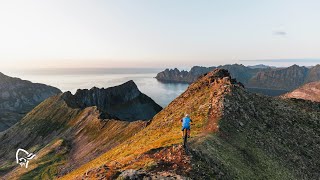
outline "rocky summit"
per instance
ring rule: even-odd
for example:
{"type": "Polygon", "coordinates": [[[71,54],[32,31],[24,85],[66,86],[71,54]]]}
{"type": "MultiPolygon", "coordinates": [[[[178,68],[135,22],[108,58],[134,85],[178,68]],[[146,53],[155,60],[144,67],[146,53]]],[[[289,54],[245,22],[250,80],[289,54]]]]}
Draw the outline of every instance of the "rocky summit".
{"type": "Polygon", "coordinates": [[[139,91],[133,80],[118,86],[105,89],[93,88],[89,90],[78,90],[74,96],[69,92],[51,97],[47,99],[36,107],[30,112],[20,121],[9,129],[0,134],[0,141],[1,145],[0,154],[0,177],[7,179],[52,179],[64,175],[104,153],[126,140],[147,126],[149,120],[162,109],[162,108],[151,99],[139,91]],[[28,169],[20,167],[12,157],[15,157],[15,153],[18,148],[22,148],[28,151],[36,154],[36,158],[30,163],[28,169]]]}
{"type": "Polygon", "coordinates": [[[35,83],[17,78],[10,77],[0,73],[0,131],[7,129],[17,122],[31,110],[41,102],[47,98],[62,92],[59,89],[49,86],[43,84],[35,83]]]}
{"type": "Polygon", "coordinates": [[[320,104],[314,102],[301,100],[276,98],[248,92],[240,83],[232,79],[227,70],[217,69],[201,77],[189,86],[187,90],[154,117],[148,126],[130,138],[95,159],[66,175],[61,179],[102,179],[131,178],[136,177],[150,179],[154,178],[207,179],[317,179],[320,175],[318,168],[320,164],[320,141],[320,104]],[[189,113],[193,121],[187,152],[181,145],[181,119],[185,113],[189,113]]]}

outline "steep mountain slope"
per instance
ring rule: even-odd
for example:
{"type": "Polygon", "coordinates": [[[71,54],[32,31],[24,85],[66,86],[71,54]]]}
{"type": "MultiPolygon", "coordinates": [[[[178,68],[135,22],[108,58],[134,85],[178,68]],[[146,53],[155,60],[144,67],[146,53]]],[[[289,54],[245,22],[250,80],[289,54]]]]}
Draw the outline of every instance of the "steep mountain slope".
{"type": "Polygon", "coordinates": [[[309,100],[317,102],[320,102],[320,81],[316,81],[318,82],[313,82],[306,84],[301,87],[300,87],[289,93],[283,95],[282,97],[285,98],[291,98],[300,99],[309,100]]]}
{"type": "Polygon", "coordinates": [[[281,69],[273,69],[269,71],[263,71],[256,74],[256,76],[251,79],[250,78],[249,87],[256,87],[263,88],[276,89],[291,90],[296,88],[302,85],[305,81],[308,74],[309,69],[305,67],[300,67],[296,65],[294,65],[287,68],[281,69]]]}
{"type": "Polygon", "coordinates": [[[18,121],[31,110],[41,102],[47,98],[51,96],[55,95],[61,92],[59,89],[49,86],[43,84],[33,83],[29,81],[22,80],[18,78],[13,78],[0,73],[0,132],[10,127],[18,121]]]}
{"type": "Polygon", "coordinates": [[[308,82],[306,83],[310,82],[319,81],[320,79],[320,65],[317,65],[311,68],[310,69],[307,77],[306,78],[305,82],[308,82]]]}
{"type": "Polygon", "coordinates": [[[112,149],[94,160],[65,176],[61,179],[80,179],[84,178],[95,179],[142,177],[162,178],[169,177],[189,177],[197,179],[317,179],[320,175],[318,168],[320,164],[320,140],[320,104],[307,101],[286,100],[250,93],[235,81],[231,79],[229,73],[224,70],[216,70],[200,78],[194,83],[189,86],[187,90],[153,118],[150,124],[144,129],[118,146],[112,149]],[[193,119],[192,136],[189,146],[189,154],[185,153],[179,144],[182,140],[180,133],[181,129],[180,120],[185,113],[189,113],[193,119]]]}
{"type": "MultiPolygon", "coordinates": [[[[0,135],[0,142],[3,146],[0,150],[0,175],[7,179],[23,178],[30,179],[47,179],[67,173],[77,167],[91,160],[127,139],[145,127],[149,122],[136,119],[140,117],[149,118],[161,110],[161,107],[145,95],[140,92],[134,83],[131,81],[122,85],[110,88],[104,89],[79,90],[74,96],[69,93],[60,94],[47,99],[35,108],[29,113],[18,123],[0,135]],[[37,154],[36,158],[29,165],[28,169],[22,168],[16,164],[12,158],[18,148],[22,148],[37,154]],[[111,104],[115,107],[123,107],[122,111],[130,114],[133,119],[122,119],[104,118],[109,111],[106,107],[111,104]],[[144,110],[145,115],[141,115],[135,108],[146,107],[144,110]],[[98,101],[101,99],[105,100],[102,102],[98,101]]],[[[117,110],[112,108],[109,115],[113,117],[118,114],[117,110]]]]}

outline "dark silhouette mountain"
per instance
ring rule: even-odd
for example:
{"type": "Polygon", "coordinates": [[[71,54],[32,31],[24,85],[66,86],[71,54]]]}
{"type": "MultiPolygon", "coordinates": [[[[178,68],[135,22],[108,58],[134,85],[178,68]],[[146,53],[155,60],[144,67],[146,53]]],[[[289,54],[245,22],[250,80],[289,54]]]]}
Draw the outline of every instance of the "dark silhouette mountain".
{"type": "Polygon", "coordinates": [[[68,92],[51,97],[47,99],[26,115],[23,119],[6,131],[0,134],[0,141],[1,145],[0,154],[0,175],[6,179],[24,178],[27,179],[45,179],[65,174],[83,164],[97,157],[108,150],[124,141],[148,125],[148,120],[161,110],[162,108],[151,99],[139,91],[133,80],[119,86],[103,89],[93,88],[90,90],[80,90],[74,95],[68,92]],[[19,147],[25,149],[29,152],[35,152],[36,156],[33,162],[30,162],[28,169],[20,169],[12,158],[19,147]]]}
{"type": "Polygon", "coordinates": [[[51,96],[55,95],[62,92],[60,90],[54,87],[48,86],[43,84],[35,83],[17,78],[10,77],[0,73],[0,132],[10,127],[17,122],[31,110],[41,102],[47,98],[51,96]]]}
{"type": "Polygon", "coordinates": [[[129,81],[121,85],[105,89],[104,88],[100,89],[95,87],[89,90],[85,89],[83,90],[79,90],[73,95],[69,92],[63,94],[62,97],[70,107],[83,109],[87,107],[96,106],[101,113],[101,117],[111,119],[111,118],[116,119],[129,121],[142,120],[146,120],[150,119],[158,112],[163,108],[157,104],[149,97],[139,91],[137,86],[133,81],[129,81]]]}
{"type": "Polygon", "coordinates": [[[135,178],[174,178],[215,179],[317,179],[320,175],[318,168],[320,164],[319,144],[320,130],[320,104],[309,101],[277,98],[251,93],[244,89],[242,85],[233,80],[227,70],[218,69],[201,77],[189,86],[187,90],[154,117],[148,126],[127,140],[102,155],[63,177],[60,179],[96,179],[121,178],[126,179],[135,178]],[[193,120],[188,154],[181,146],[182,141],[180,133],[181,129],[180,119],[188,112],[193,120]]]}

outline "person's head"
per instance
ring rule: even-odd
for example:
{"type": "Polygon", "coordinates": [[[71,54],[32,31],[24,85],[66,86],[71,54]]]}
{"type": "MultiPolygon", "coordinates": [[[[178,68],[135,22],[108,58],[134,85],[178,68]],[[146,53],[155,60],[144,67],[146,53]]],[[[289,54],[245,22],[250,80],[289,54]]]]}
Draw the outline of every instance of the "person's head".
{"type": "Polygon", "coordinates": [[[189,114],[185,114],[185,117],[189,117],[189,114]]]}

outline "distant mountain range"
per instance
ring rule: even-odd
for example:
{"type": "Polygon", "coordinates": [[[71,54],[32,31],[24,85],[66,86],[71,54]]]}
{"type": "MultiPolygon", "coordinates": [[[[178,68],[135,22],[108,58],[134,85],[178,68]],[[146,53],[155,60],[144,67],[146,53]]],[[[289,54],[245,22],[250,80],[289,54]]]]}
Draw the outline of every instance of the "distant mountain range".
{"type": "Polygon", "coordinates": [[[198,77],[211,71],[218,68],[223,69],[227,69],[233,77],[242,83],[251,91],[256,92],[260,92],[269,95],[279,95],[285,93],[294,89],[306,83],[320,80],[320,64],[310,68],[302,67],[295,65],[285,68],[280,68],[268,67],[263,65],[251,66],[245,67],[247,66],[236,64],[231,65],[227,65],[215,67],[202,67],[196,66],[192,67],[190,71],[179,71],[177,68],[173,69],[167,69],[157,74],[156,79],[163,82],[178,83],[191,83],[197,80],[198,77]]]}
{"type": "Polygon", "coordinates": [[[17,122],[23,117],[31,110],[44,100],[51,96],[55,95],[62,92],[60,90],[54,87],[48,86],[43,84],[35,83],[17,78],[9,77],[0,72],[0,132],[10,127],[17,122]]]}
{"type": "Polygon", "coordinates": [[[260,69],[273,68],[278,68],[275,66],[270,66],[262,64],[257,64],[259,65],[246,66],[253,69],[260,69]]]}

